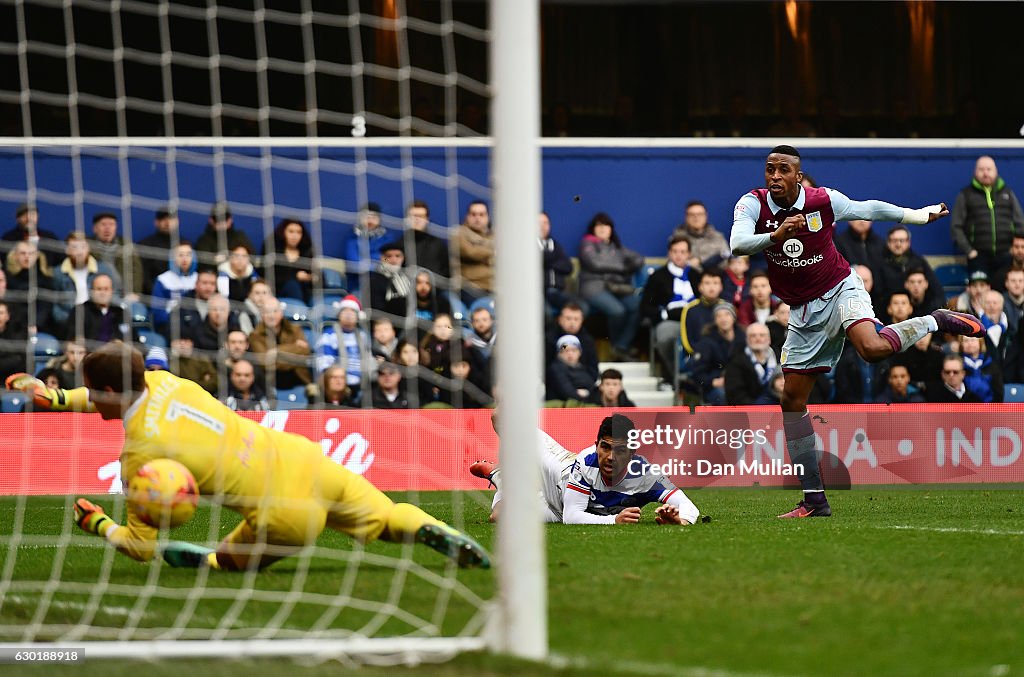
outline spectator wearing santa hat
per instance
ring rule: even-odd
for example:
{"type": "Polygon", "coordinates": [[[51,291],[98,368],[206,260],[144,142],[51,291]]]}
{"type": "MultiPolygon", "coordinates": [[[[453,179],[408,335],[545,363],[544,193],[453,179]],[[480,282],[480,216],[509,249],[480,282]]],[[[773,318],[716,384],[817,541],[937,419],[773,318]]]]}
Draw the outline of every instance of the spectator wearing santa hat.
{"type": "Polygon", "coordinates": [[[339,304],[338,317],[338,325],[325,327],[316,345],[316,369],[319,374],[336,363],[346,369],[346,383],[352,392],[351,401],[358,404],[363,393],[369,393],[369,384],[376,361],[372,356],[370,339],[365,330],[359,327],[359,319],[362,308],[358,298],[353,295],[347,295],[339,304]]]}

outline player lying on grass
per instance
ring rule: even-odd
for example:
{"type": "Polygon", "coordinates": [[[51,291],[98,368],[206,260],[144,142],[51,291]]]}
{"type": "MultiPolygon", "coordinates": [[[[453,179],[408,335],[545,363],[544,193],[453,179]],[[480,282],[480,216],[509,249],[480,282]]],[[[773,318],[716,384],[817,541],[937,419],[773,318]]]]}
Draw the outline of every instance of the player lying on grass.
{"type": "MultiPolygon", "coordinates": [[[[489,567],[489,556],[475,541],[410,504],[394,503],[367,480],[326,458],[320,446],[303,436],[269,429],[236,414],[193,382],[162,371],[146,371],[141,353],[123,343],[110,343],[85,358],[83,365],[85,387],[67,391],[49,389],[28,374],[9,376],[6,387],[32,393],[36,404],[45,408],[98,411],[105,420],[124,419],[125,439],[120,457],[122,478],[132,478],[141,466],[154,459],[169,458],[180,462],[193,473],[201,495],[213,497],[244,518],[223,540],[216,551],[188,543],[171,542],[161,554],[173,566],[239,570],[262,569],[314,542],[326,525],[365,543],[378,538],[393,542],[414,541],[431,547],[466,567],[489,567]]],[[[119,525],[91,502],[79,498],[75,504],[76,521],[83,530],[104,537],[123,553],[141,562],[155,557],[157,532],[130,511],[126,525],[119,525]]]]}
{"type": "MultiPolygon", "coordinates": [[[[632,420],[620,413],[604,418],[599,428],[595,446],[574,455],[541,430],[539,449],[542,477],[541,497],[543,504],[545,521],[569,524],[631,524],[640,521],[642,506],[656,502],[663,504],[654,511],[657,524],[694,524],[700,513],[686,495],[664,476],[650,472],[650,465],[645,458],[626,446],[627,435],[636,427],[632,420]]],[[[479,460],[470,467],[471,473],[491,482],[496,488],[492,506],[491,522],[497,519],[501,502],[501,471],[495,463],[479,460]]]]}

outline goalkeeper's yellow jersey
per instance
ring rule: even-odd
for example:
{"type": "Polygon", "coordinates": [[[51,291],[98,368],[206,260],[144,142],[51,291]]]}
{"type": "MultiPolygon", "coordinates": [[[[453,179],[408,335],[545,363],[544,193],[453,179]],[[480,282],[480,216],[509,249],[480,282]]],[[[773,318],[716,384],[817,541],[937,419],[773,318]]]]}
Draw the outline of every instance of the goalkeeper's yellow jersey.
{"type": "MultiPolygon", "coordinates": [[[[195,477],[201,495],[223,499],[225,505],[247,517],[251,517],[272,499],[317,499],[317,478],[328,461],[317,443],[299,435],[269,429],[239,415],[218,401],[197,384],[164,371],[147,371],[145,375],[147,390],[124,415],[125,438],[121,458],[121,479],[125,486],[143,464],[156,458],[171,458],[185,465],[195,477]]],[[[142,560],[152,559],[156,531],[129,514],[128,524],[110,534],[110,541],[129,556],[142,560]]]]}

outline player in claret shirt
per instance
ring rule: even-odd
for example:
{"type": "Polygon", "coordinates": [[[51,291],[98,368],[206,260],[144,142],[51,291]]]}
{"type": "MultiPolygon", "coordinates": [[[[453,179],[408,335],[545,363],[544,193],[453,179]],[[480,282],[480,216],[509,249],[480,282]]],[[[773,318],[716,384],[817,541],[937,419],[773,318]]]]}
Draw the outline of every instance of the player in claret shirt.
{"type": "Polygon", "coordinates": [[[789,329],[780,359],[786,382],[781,400],[788,450],[793,463],[803,465],[805,473],[801,480],[804,496],[795,509],[779,517],[789,518],[831,515],[819,472],[812,427],[805,406],[818,374],[830,371],[839,360],[845,340],[849,339],[861,357],[875,363],[912,346],[926,334],[937,331],[972,336],[984,336],[982,324],[972,315],[945,310],[881,327],[860,277],[837,250],[832,240],[836,222],[855,219],[925,225],[950,213],[942,203],[915,210],[876,200],[856,201],[833,189],[803,187],[800,152],[791,146],[783,145],[772,148],[765,165],[765,186],[742,196],[735,206],[731,242],[732,253],[749,256],[764,250],[772,292],[791,306],[789,329]]]}

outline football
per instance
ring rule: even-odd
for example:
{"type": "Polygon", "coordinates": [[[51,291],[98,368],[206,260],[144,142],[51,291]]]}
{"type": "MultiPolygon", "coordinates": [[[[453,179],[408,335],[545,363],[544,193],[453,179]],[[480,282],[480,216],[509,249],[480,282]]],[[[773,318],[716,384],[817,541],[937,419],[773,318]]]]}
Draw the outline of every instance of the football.
{"type": "Polygon", "coordinates": [[[199,494],[195,479],[190,471],[179,462],[169,459],[156,459],[142,466],[129,481],[127,494],[129,511],[135,514],[145,524],[155,527],[176,527],[187,522],[195,512],[199,494]]]}

